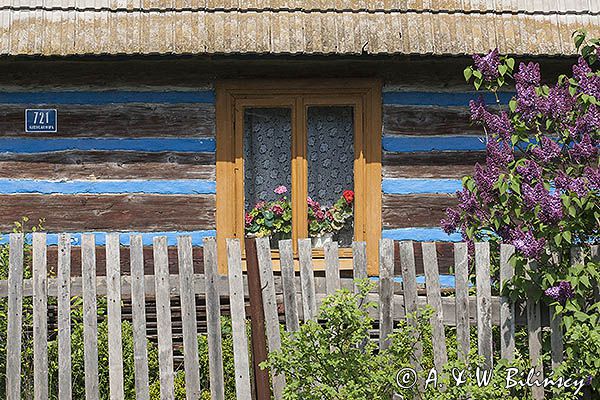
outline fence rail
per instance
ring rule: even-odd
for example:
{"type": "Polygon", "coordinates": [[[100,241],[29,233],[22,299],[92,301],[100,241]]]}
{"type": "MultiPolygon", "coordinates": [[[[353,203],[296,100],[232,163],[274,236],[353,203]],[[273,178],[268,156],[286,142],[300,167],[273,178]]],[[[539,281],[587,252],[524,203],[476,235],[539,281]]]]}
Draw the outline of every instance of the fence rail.
{"type": "MultiPolygon", "coordinates": [[[[283,323],[289,332],[299,329],[301,321],[316,318],[318,308],[324,297],[340,288],[355,290],[355,279],[340,276],[338,245],[332,242],[325,245],[325,276],[314,273],[310,240],[299,240],[296,265],[291,240],[281,241],[279,247],[281,273],[274,275],[268,238],[256,239],[256,261],[248,263],[248,274],[242,270],[242,254],[239,240],[227,240],[228,276],[218,275],[216,241],[212,238],[204,239],[204,274],[194,273],[191,239],[185,236],[179,237],[177,245],[178,274],[169,274],[169,253],[165,237],[155,237],[153,244],[154,275],[144,274],[144,252],[141,235],[131,235],[129,247],[130,275],[122,275],[120,257],[123,250],[117,233],[108,234],[106,240],[106,276],[96,276],[96,248],[93,234],[83,235],[81,243],[81,277],[71,277],[71,247],[69,234],[60,234],[56,275],[48,275],[46,234],[34,232],[32,243],[32,278],[24,279],[24,235],[13,232],[9,237],[9,279],[0,281],[0,296],[8,299],[8,314],[6,376],[6,395],[9,400],[21,399],[21,363],[24,297],[33,297],[34,399],[47,399],[49,391],[48,368],[48,298],[57,298],[58,384],[58,399],[71,399],[71,298],[75,296],[83,297],[85,389],[87,399],[99,399],[98,320],[98,298],[105,298],[107,303],[106,317],[109,329],[109,385],[111,399],[121,399],[124,395],[121,325],[123,300],[131,301],[136,399],[149,399],[146,304],[150,299],[156,302],[157,334],[161,399],[174,399],[173,330],[171,308],[172,300],[178,298],[181,305],[181,312],[186,393],[188,399],[198,399],[201,393],[197,341],[199,323],[196,304],[197,296],[205,296],[205,314],[209,353],[209,375],[211,399],[221,400],[225,398],[221,335],[221,298],[228,297],[232,324],[236,393],[238,400],[260,396],[256,379],[269,380],[253,372],[252,364],[263,356],[257,355],[256,341],[249,343],[246,327],[247,313],[247,298],[251,295],[252,279],[257,277],[260,291],[258,300],[264,321],[267,348],[272,352],[281,346],[279,323],[283,323]]],[[[435,311],[431,320],[435,366],[440,368],[448,359],[444,326],[456,326],[459,357],[466,359],[470,346],[470,326],[477,326],[478,351],[491,367],[493,359],[492,325],[500,327],[500,356],[509,359],[513,357],[515,346],[515,325],[527,325],[531,362],[540,366],[542,326],[545,320],[550,324],[553,368],[562,361],[562,334],[556,320],[543,315],[540,305],[529,298],[523,310],[506,298],[492,295],[490,279],[490,250],[487,243],[477,243],[475,247],[475,286],[470,286],[467,244],[454,244],[454,295],[442,292],[435,243],[421,243],[426,287],[418,286],[413,242],[395,242],[385,239],[380,242],[380,265],[378,277],[371,277],[378,285],[368,296],[379,308],[370,311],[378,323],[380,348],[385,348],[396,321],[426,304],[432,305],[435,311]],[[401,276],[394,275],[395,259],[400,261],[401,276]]],[[[356,241],[353,245],[353,277],[367,278],[366,244],[356,241]]],[[[500,251],[500,275],[502,283],[513,275],[509,260],[514,251],[512,246],[502,245],[500,251]]],[[[281,399],[285,383],[284,376],[271,376],[274,399],[281,399]]],[[[543,391],[536,391],[535,398],[543,398],[543,391]]]]}

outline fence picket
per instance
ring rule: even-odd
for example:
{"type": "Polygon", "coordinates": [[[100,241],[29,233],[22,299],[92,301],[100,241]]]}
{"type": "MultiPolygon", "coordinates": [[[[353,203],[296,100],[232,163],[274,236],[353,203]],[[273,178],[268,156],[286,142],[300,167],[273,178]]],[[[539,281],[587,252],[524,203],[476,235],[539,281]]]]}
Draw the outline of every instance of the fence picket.
{"type": "Polygon", "coordinates": [[[443,323],[443,312],[441,299],[440,282],[437,255],[436,244],[432,242],[422,243],[423,261],[425,274],[427,302],[436,310],[431,319],[433,348],[434,356],[434,363],[438,371],[441,371],[443,367],[447,362],[447,352],[445,335],[443,323]]]}
{"type": "Polygon", "coordinates": [[[186,398],[190,400],[199,398],[201,394],[199,368],[197,328],[196,313],[196,300],[193,285],[194,276],[192,252],[192,241],[190,236],[181,236],[177,239],[180,292],[180,297],[184,353],[185,382],[186,390],[186,398]]]}
{"type": "MultiPolygon", "coordinates": [[[[405,309],[407,314],[414,314],[418,311],[417,302],[418,296],[416,278],[416,269],[413,242],[403,241],[399,245],[401,266],[403,294],[405,309]]],[[[420,342],[417,342],[415,346],[414,357],[416,360],[420,360],[422,353],[422,346],[420,342]]],[[[414,319],[410,319],[410,323],[416,326],[416,322],[414,319]]],[[[418,369],[421,363],[416,363],[416,368],[418,369]]]]}
{"type": "Polygon", "coordinates": [[[295,278],[294,260],[293,253],[293,246],[291,240],[281,240],[279,242],[280,260],[285,311],[286,329],[291,332],[296,332],[299,328],[299,323],[297,297],[295,278]]]}
{"type": "Polygon", "coordinates": [[[72,398],[72,389],[71,382],[72,378],[71,367],[71,307],[70,282],[71,276],[71,252],[70,235],[64,233],[59,236],[58,251],[58,286],[59,290],[58,299],[58,389],[58,395],[60,400],[67,400],[72,398]]]}
{"type": "Polygon", "coordinates": [[[106,235],[106,266],[108,329],[110,333],[108,336],[109,380],[110,398],[116,400],[124,398],[123,374],[122,339],[121,316],[121,286],[119,237],[119,233],[110,233],[106,235]]]}
{"type": "MultiPolygon", "coordinates": [[[[269,238],[257,238],[256,243],[262,293],[263,306],[265,319],[265,328],[269,352],[280,350],[281,346],[281,340],[275,288],[269,238]]],[[[282,398],[285,385],[285,378],[283,374],[276,375],[272,375],[273,394],[274,398],[278,400],[282,398]]]]}
{"type": "Polygon", "coordinates": [[[155,277],[156,299],[156,311],[158,338],[158,348],[160,379],[160,396],[162,400],[174,400],[174,377],[173,356],[172,335],[171,312],[169,278],[169,270],[167,244],[166,237],[160,236],[153,239],[153,250],[155,277]]]}
{"type": "MultiPolygon", "coordinates": [[[[355,280],[360,279],[364,279],[368,278],[367,270],[366,249],[366,242],[352,242],[353,264],[353,277],[355,280]]],[[[354,284],[354,291],[357,292],[356,281],[354,284]]]]}
{"type": "Polygon", "coordinates": [[[379,296],[379,304],[380,313],[379,330],[379,345],[381,349],[387,349],[389,346],[388,336],[393,332],[394,314],[393,306],[394,294],[394,244],[392,240],[388,239],[380,239],[379,296]]]}
{"type": "Polygon", "coordinates": [[[339,247],[337,242],[329,242],[324,245],[325,272],[326,280],[326,290],[327,294],[333,294],[335,291],[340,289],[340,283],[339,256],[339,247]]]}
{"type": "Polygon", "coordinates": [[[47,262],[46,233],[37,232],[33,234],[33,338],[34,358],[34,399],[48,399],[48,374],[47,317],[48,313],[47,300],[47,262]]]}
{"type": "MultiPolygon", "coordinates": [[[[533,380],[541,383],[543,379],[543,367],[541,358],[542,348],[542,336],[541,313],[541,309],[540,302],[536,302],[532,297],[527,297],[527,319],[528,339],[529,353],[531,365],[537,369],[538,377],[533,380]]],[[[534,400],[544,399],[544,387],[532,386],[532,395],[534,400]]],[[[534,269],[537,268],[537,263],[532,261],[530,263],[530,268],[534,269]]]]}
{"type": "Polygon", "coordinates": [[[236,398],[239,400],[251,400],[250,375],[250,367],[248,353],[248,341],[246,333],[245,301],[243,280],[241,262],[241,251],[239,239],[227,239],[227,246],[228,266],[232,328],[234,353],[234,361],[236,388],[236,398]]]}
{"type": "Polygon", "coordinates": [[[83,234],[81,241],[81,253],[83,289],[84,325],[84,357],[85,379],[85,389],[86,399],[93,400],[99,400],[99,394],[98,360],[97,323],[96,286],[96,269],[95,238],[93,234],[83,234]]]}
{"type": "Polygon", "coordinates": [[[312,260],[312,254],[311,239],[298,239],[298,248],[300,268],[300,274],[302,298],[304,320],[316,319],[317,309],[315,287],[312,260]]]}
{"type": "Polygon", "coordinates": [[[21,399],[21,357],[22,335],[22,316],[23,286],[23,246],[24,238],[22,233],[11,233],[9,237],[9,264],[8,287],[8,314],[6,344],[6,400],[17,400],[21,399]]]}
{"type": "Polygon", "coordinates": [[[207,333],[209,364],[209,382],[211,393],[211,399],[218,400],[224,400],[225,396],[224,391],[224,377],[222,357],[221,322],[220,321],[220,301],[218,289],[217,245],[215,238],[205,238],[203,245],[204,253],[203,251],[206,294],[207,333]]]}
{"type": "MultiPolygon", "coordinates": [[[[508,298],[503,295],[500,299],[500,322],[501,358],[511,360],[514,358],[515,344],[515,304],[508,298]]],[[[512,256],[516,251],[513,245],[502,244],[500,248],[500,289],[503,290],[507,282],[513,278],[514,270],[509,261],[512,256]]]]}
{"type": "MultiPolygon", "coordinates": [[[[564,349],[563,342],[562,319],[561,315],[555,312],[555,307],[551,306],[549,310],[550,328],[551,358],[552,369],[556,369],[563,362],[563,353],[564,349]]],[[[583,253],[581,248],[572,248],[570,254],[570,262],[572,266],[584,262],[583,253]]]]}
{"type": "Polygon", "coordinates": [[[149,400],[149,372],[147,351],[145,297],[145,283],[142,235],[138,234],[130,235],[130,260],[131,282],[132,325],[133,330],[134,350],[135,381],[136,400],[149,400]]]}
{"type": "Polygon", "coordinates": [[[469,276],[468,249],[466,243],[454,243],[455,276],[456,324],[458,350],[458,355],[461,360],[466,361],[470,350],[470,330],[469,295],[469,276]]]}
{"type": "Polygon", "coordinates": [[[477,292],[477,316],[478,348],[479,354],[485,358],[485,362],[488,368],[492,368],[493,358],[492,319],[491,312],[491,293],[490,270],[490,264],[489,243],[475,243],[476,282],[477,292]]]}
{"type": "MultiPolygon", "coordinates": [[[[541,336],[542,332],[541,323],[541,311],[539,302],[535,302],[532,298],[527,298],[527,323],[529,342],[528,340],[529,347],[530,361],[532,365],[536,367],[537,372],[543,373],[543,367],[541,364],[541,357],[542,345],[541,336]]],[[[536,399],[544,399],[544,389],[534,386],[532,389],[533,398],[536,399]]],[[[542,377],[541,376],[535,381],[541,381],[542,377]]]]}

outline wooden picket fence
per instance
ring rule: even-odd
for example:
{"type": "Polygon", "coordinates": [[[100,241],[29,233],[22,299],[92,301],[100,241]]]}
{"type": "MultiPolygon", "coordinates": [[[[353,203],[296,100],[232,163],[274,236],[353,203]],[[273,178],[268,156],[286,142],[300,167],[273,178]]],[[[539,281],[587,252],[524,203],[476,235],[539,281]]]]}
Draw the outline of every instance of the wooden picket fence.
{"type": "MultiPolygon", "coordinates": [[[[56,297],[58,312],[58,391],[60,399],[71,399],[71,297],[83,297],[85,386],[86,400],[99,399],[97,297],[106,297],[107,303],[110,399],[123,399],[124,388],[121,326],[122,299],[131,300],[134,347],[136,397],[140,400],[149,399],[146,317],[146,299],[156,300],[160,387],[160,398],[174,399],[174,372],[171,307],[171,300],[179,296],[181,305],[186,393],[188,399],[198,399],[201,392],[197,343],[198,325],[196,310],[196,294],[206,297],[206,321],[209,351],[209,374],[211,399],[224,400],[224,379],[221,339],[221,297],[229,297],[234,353],[236,395],[238,399],[271,398],[259,388],[266,386],[276,399],[281,399],[285,383],[284,376],[272,376],[270,389],[268,377],[251,367],[266,356],[259,352],[261,334],[270,352],[281,347],[280,321],[289,332],[299,329],[300,321],[316,318],[319,306],[324,297],[340,288],[356,289],[354,279],[340,277],[337,243],[328,243],[325,247],[325,277],[314,273],[310,239],[299,240],[296,259],[289,239],[279,242],[281,274],[274,274],[268,238],[256,239],[252,252],[253,262],[247,245],[248,274],[244,273],[240,240],[228,240],[227,252],[228,276],[219,276],[217,269],[217,247],[213,237],[204,241],[204,274],[194,274],[191,237],[178,237],[177,250],[178,275],[170,274],[166,237],[156,237],[153,241],[154,275],[144,275],[143,245],[141,235],[130,236],[130,275],[122,275],[120,268],[120,234],[112,233],[106,236],[106,276],[97,276],[95,235],[82,235],[81,248],[82,277],[71,277],[71,238],[67,233],[59,235],[57,275],[48,275],[46,234],[34,232],[32,242],[32,279],[23,279],[24,235],[10,233],[9,276],[7,281],[0,281],[0,297],[8,297],[8,314],[6,386],[7,400],[18,400],[21,396],[22,298],[32,296],[33,302],[34,399],[47,399],[49,390],[48,365],[48,297],[56,297]],[[259,299],[250,299],[252,308],[261,312],[259,326],[253,323],[252,346],[248,342],[246,306],[253,287],[259,287],[259,299]],[[285,311],[283,316],[278,308],[282,303],[285,311]],[[264,322],[264,332],[256,331],[264,322]]],[[[467,247],[465,243],[454,243],[455,296],[441,295],[436,243],[421,243],[426,290],[417,285],[413,242],[396,243],[385,239],[380,242],[380,265],[377,289],[369,295],[379,306],[374,315],[378,321],[379,343],[383,349],[396,321],[425,304],[433,305],[435,312],[431,320],[435,366],[440,369],[447,361],[444,325],[456,326],[459,356],[466,358],[469,350],[470,326],[477,325],[479,352],[491,367],[493,356],[492,324],[501,327],[500,356],[511,359],[515,348],[515,325],[525,322],[509,299],[491,295],[490,252],[488,243],[475,243],[476,296],[470,295],[467,247]],[[399,251],[402,284],[394,280],[395,248],[399,251]]],[[[526,323],[529,334],[529,351],[532,364],[538,365],[541,354],[542,312],[540,305],[529,298],[526,305],[526,323]]],[[[353,247],[353,278],[367,278],[366,247],[364,242],[354,242],[353,247]]],[[[562,361],[562,338],[557,319],[545,318],[550,322],[553,367],[562,361]]],[[[503,282],[513,275],[508,259],[515,252],[512,246],[502,245],[500,257],[500,277],[503,282]]],[[[543,390],[535,389],[535,398],[543,398],[543,390]]]]}

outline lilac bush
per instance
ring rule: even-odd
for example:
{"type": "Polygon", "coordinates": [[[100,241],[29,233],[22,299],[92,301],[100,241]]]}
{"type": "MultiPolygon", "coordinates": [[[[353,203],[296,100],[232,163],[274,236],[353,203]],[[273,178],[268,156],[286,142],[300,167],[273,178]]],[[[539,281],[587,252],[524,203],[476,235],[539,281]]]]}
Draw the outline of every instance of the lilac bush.
{"type": "MultiPolygon", "coordinates": [[[[460,232],[471,248],[474,241],[489,240],[494,247],[501,243],[515,245],[516,253],[511,260],[515,268],[515,276],[506,289],[513,298],[529,296],[540,299],[551,305],[562,318],[565,329],[565,349],[569,363],[565,371],[577,364],[580,371],[589,371],[593,376],[600,368],[600,305],[598,293],[600,275],[598,262],[591,260],[589,245],[600,244],[600,181],[599,158],[600,134],[600,73],[597,60],[600,52],[600,39],[589,39],[584,32],[575,32],[575,44],[581,55],[573,66],[571,76],[563,75],[550,85],[542,80],[540,65],[534,62],[520,63],[516,69],[514,59],[502,56],[495,50],[484,56],[473,55],[474,65],[465,69],[465,79],[474,83],[476,90],[487,91],[495,95],[496,104],[486,105],[481,98],[469,102],[472,121],[482,126],[487,147],[485,164],[476,164],[473,175],[463,178],[463,189],[457,193],[458,206],[447,209],[440,226],[448,233],[460,232]],[[513,81],[516,94],[507,105],[500,105],[497,93],[513,81]],[[572,266],[570,260],[571,246],[583,247],[583,263],[572,266]]],[[[594,378],[592,383],[596,391],[600,389],[599,379],[594,378]]]]}

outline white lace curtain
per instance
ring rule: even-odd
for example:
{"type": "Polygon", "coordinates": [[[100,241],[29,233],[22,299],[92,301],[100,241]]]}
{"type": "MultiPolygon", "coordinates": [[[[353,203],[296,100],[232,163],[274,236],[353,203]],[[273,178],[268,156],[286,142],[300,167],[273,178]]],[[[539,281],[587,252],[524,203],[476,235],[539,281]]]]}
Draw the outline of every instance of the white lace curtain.
{"type": "MultiPolygon", "coordinates": [[[[326,206],[330,206],[341,196],[344,190],[354,190],[354,144],[353,111],[351,107],[335,107],[309,107],[307,116],[308,136],[307,140],[308,168],[308,196],[326,206]]],[[[273,200],[278,196],[272,192],[277,186],[286,185],[291,196],[291,110],[284,108],[253,108],[246,110],[244,117],[244,144],[245,204],[246,210],[251,209],[257,202],[273,200]]],[[[351,241],[351,227],[337,239],[343,242],[351,241]]]]}

